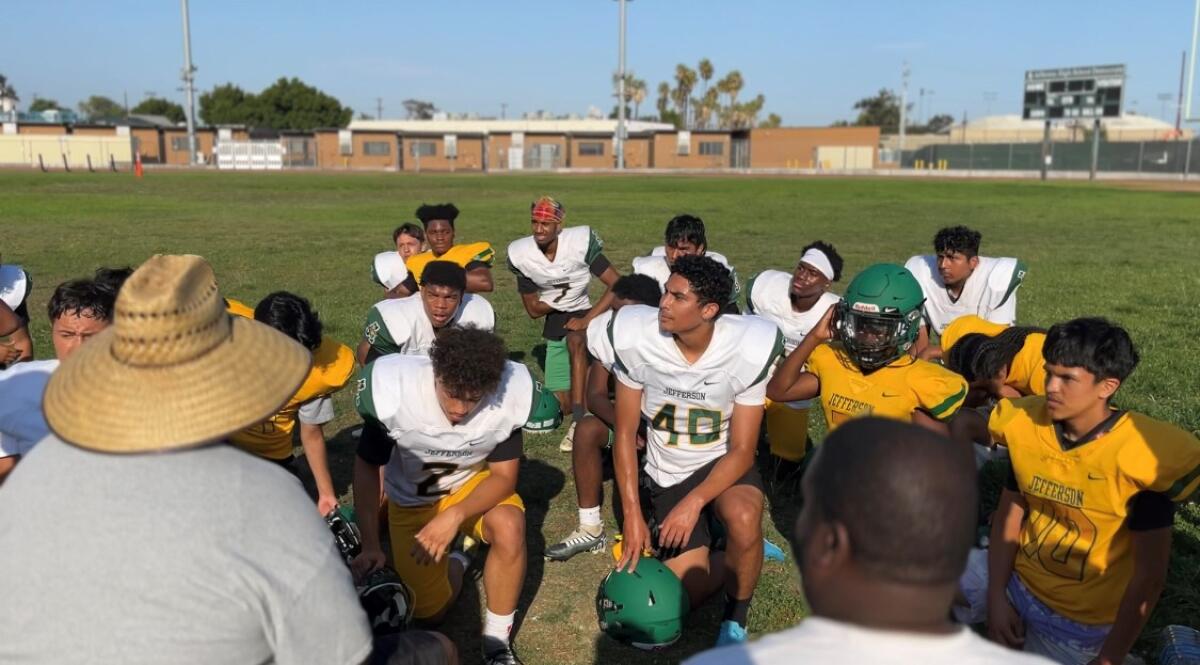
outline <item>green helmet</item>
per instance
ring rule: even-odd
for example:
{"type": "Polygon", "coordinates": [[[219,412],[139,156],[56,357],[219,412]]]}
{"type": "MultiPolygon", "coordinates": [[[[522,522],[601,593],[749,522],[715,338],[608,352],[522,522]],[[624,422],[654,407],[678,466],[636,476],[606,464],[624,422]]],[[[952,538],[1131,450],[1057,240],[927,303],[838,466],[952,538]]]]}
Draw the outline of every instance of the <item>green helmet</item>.
{"type": "Polygon", "coordinates": [[[907,352],[918,337],[922,306],[925,299],[920,285],[910,272],[902,266],[884,263],[870,266],[858,274],[849,285],[838,307],[836,336],[856,364],[863,370],[869,372],[889,364],[907,352]]]}
{"type": "Polygon", "coordinates": [[[563,417],[559,401],[553,393],[545,389],[540,382],[535,381],[530,413],[526,423],[523,427],[524,431],[534,433],[548,432],[554,430],[562,423],[563,417]]]}
{"type": "Polygon", "coordinates": [[[681,636],[684,618],[688,610],[688,597],[679,578],[660,561],[651,557],[641,557],[634,572],[613,570],[602,582],[597,593],[596,603],[600,628],[612,638],[644,650],[660,649],[673,643],[681,636]]]}

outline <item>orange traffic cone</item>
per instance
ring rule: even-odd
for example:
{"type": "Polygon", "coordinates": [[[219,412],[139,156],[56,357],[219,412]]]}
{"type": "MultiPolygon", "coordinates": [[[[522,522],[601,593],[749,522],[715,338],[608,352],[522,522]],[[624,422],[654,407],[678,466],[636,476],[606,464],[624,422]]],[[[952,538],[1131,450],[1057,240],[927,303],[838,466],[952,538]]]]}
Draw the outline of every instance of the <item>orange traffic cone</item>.
{"type": "Polygon", "coordinates": [[[139,178],[143,177],[144,170],[141,158],[140,153],[136,153],[135,155],[134,172],[136,177],[139,178]]]}

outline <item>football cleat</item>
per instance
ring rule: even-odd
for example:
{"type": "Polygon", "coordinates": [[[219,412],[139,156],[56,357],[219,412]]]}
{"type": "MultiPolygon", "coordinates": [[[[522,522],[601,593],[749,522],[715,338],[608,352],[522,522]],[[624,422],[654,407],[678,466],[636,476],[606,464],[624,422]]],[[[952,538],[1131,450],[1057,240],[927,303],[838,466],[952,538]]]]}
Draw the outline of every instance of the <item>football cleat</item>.
{"type": "Polygon", "coordinates": [[[565,452],[569,452],[573,450],[573,437],[575,430],[575,422],[572,422],[563,438],[560,442],[559,446],[559,450],[565,452]]]}
{"type": "Polygon", "coordinates": [[[506,644],[502,649],[498,649],[484,655],[484,661],[485,665],[523,665],[522,661],[518,658],[510,645],[506,644]]]}
{"type": "Polygon", "coordinates": [[[604,552],[608,541],[601,526],[596,534],[590,533],[581,526],[560,542],[550,546],[544,552],[545,559],[555,561],[566,561],[577,554],[585,552],[593,553],[604,552]]]}
{"type": "Polygon", "coordinates": [[[748,640],[747,630],[735,621],[727,620],[721,623],[719,630],[718,638],[715,646],[719,647],[744,643],[748,640]]]}

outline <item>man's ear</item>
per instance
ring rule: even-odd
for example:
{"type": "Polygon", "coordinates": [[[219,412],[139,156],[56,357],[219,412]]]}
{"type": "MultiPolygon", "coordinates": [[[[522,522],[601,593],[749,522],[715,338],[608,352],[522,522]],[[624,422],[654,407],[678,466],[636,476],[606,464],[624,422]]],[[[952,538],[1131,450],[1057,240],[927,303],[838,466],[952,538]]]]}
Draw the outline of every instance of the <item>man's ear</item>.
{"type": "Polygon", "coordinates": [[[1119,388],[1121,384],[1121,380],[1114,377],[1109,377],[1098,382],[1100,387],[1100,393],[1103,398],[1107,400],[1111,398],[1119,388]]]}
{"type": "Polygon", "coordinates": [[[968,262],[968,264],[972,271],[976,269],[979,263],[979,258],[977,255],[971,257],[968,262]]]}
{"type": "Polygon", "coordinates": [[[714,302],[710,302],[703,305],[701,311],[702,316],[705,320],[710,321],[716,318],[720,314],[721,306],[714,302]]]}
{"type": "Polygon", "coordinates": [[[810,537],[806,539],[808,543],[809,565],[822,569],[828,570],[840,567],[850,560],[850,542],[848,533],[844,526],[837,522],[817,524],[813,529],[810,537]]]}

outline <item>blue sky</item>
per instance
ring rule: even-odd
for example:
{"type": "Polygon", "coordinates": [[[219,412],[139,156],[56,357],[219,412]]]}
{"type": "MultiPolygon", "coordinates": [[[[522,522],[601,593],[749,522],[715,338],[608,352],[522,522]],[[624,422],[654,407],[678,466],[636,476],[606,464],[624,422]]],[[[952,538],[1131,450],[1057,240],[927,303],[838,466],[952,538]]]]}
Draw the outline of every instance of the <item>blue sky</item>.
{"type": "MultiPolygon", "coordinates": [[[[903,60],[911,64],[910,98],[919,117],[945,111],[957,117],[1019,112],[1022,72],[1030,68],[1126,63],[1129,75],[1126,109],[1161,117],[1160,93],[1177,94],[1181,50],[1189,47],[1193,3],[1187,0],[1155,0],[1151,2],[977,1],[842,2],[782,1],[635,0],[629,3],[628,67],[648,82],[652,94],[642,113],[652,113],[656,83],[671,79],[676,63],[711,58],[719,76],[735,67],[743,73],[746,98],[763,92],[767,111],[779,113],[787,125],[822,125],[853,116],[853,102],[886,86],[899,90],[903,60]]],[[[281,76],[298,76],[360,111],[375,113],[377,96],[383,99],[384,117],[402,117],[402,99],[431,99],[440,109],[499,116],[501,103],[508,103],[508,118],[533,110],[585,113],[590,106],[611,109],[610,77],[617,64],[617,3],[612,0],[541,0],[408,2],[269,0],[191,0],[193,57],[201,90],[229,81],[255,92],[281,76]]],[[[93,93],[136,102],[149,92],[181,101],[182,38],[179,2],[168,0],[63,1],[18,3],[6,9],[0,27],[0,67],[27,106],[34,93],[72,105],[93,93]]]]}

